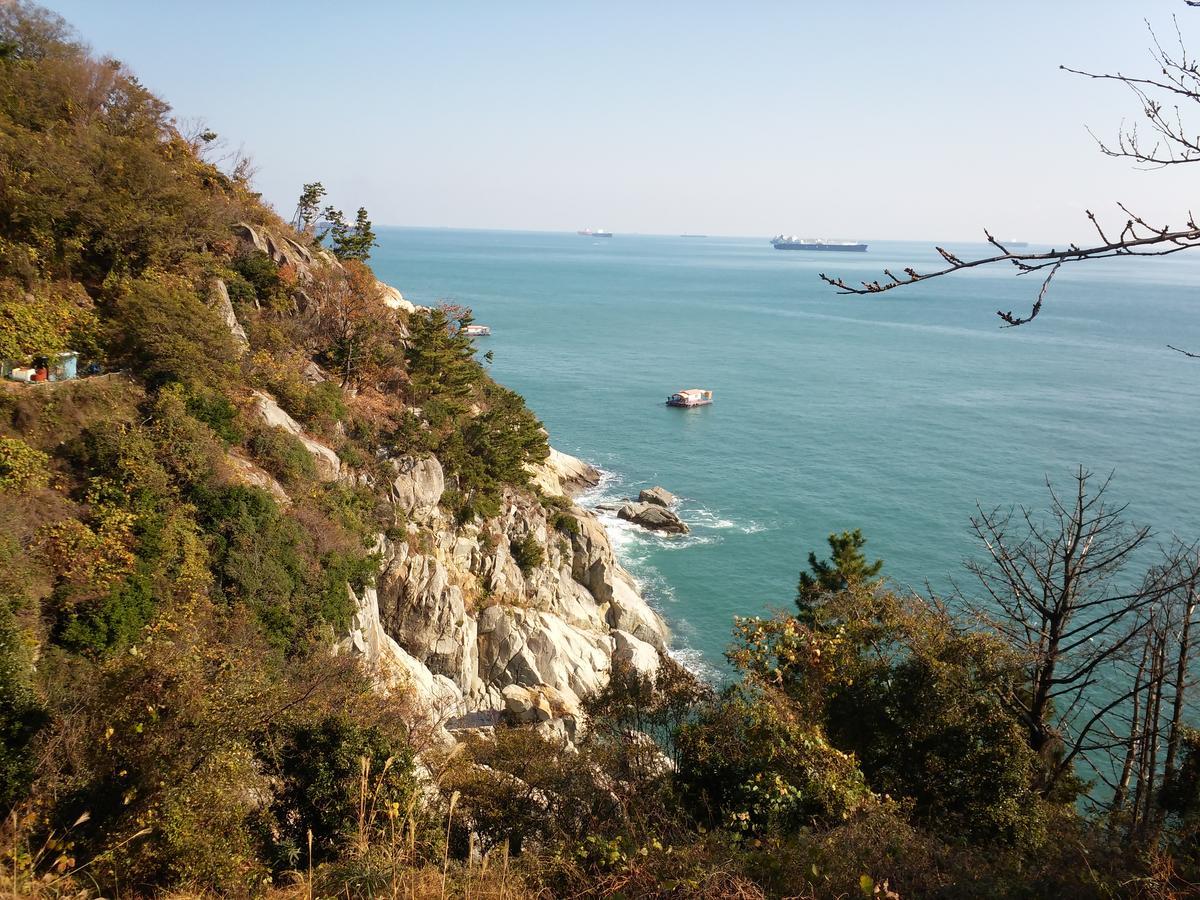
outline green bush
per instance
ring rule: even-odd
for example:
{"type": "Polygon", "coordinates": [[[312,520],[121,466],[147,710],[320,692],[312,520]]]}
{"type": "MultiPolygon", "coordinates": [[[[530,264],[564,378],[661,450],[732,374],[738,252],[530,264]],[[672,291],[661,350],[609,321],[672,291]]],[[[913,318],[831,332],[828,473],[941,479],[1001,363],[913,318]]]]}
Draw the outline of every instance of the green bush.
{"type": "Polygon", "coordinates": [[[17,491],[45,487],[49,483],[50,473],[49,467],[50,459],[48,455],[30,446],[18,438],[0,438],[0,491],[17,491]]]}
{"type": "MultiPolygon", "coordinates": [[[[272,306],[281,285],[278,267],[266,253],[258,250],[236,256],[229,264],[239,278],[230,280],[238,282],[236,289],[240,299],[245,298],[245,288],[249,288],[251,294],[249,298],[252,303],[255,298],[263,305],[272,306]]],[[[232,301],[234,297],[232,290],[230,294],[232,301]]]]}
{"type": "Polygon", "coordinates": [[[57,629],[56,640],[63,646],[76,652],[97,655],[111,649],[123,647],[135,642],[144,626],[150,621],[158,605],[149,579],[140,574],[121,582],[109,593],[95,601],[88,602],[65,611],[57,629]]]}
{"type": "Polygon", "coordinates": [[[5,814],[12,806],[23,798],[36,773],[36,761],[30,744],[48,722],[48,716],[32,690],[33,662],[32,649],[17,627],[5,599],[0,597],[0,814],[5,814]]]}
{"type": "Polygon", "coordinates": [[[557,530],[564,534],[571,536],[576,536],[580,534],[580,526],[577,518],[569,513],[561,511],[555,511],[550,518],[551,525],[557,530]]]}
{"type": "Polygon", "coordinates": [[[412,752],[406,744],[374,727],[365,727],[342,715],[330,715],[320,721],[295,725],[281,735],[274,767],[280,782],[271,809],[274,826],[269,848],[278,870],[294,868],[297,858],[307,861],[307,832],[314,834],[312,863],[317,864],[335,858],[360,825],[360,802],[364,828],[368,815],[381,832],[390,822],[387,809],[395,803],[403,816],[416,789],[412,752]]]}
{"type": "Polygon", "coordinates": [[[173,381],[203,391],[227,385],[236,373],[237,350],[228,328],[215,312],[205,304],[188,284],[179,278],[138,279],[131,284],[129,292],[118,301],[114,318],[109,327],[110,344],[135,374],[153,386],[173,381]]]}
{"type": "Polygon", "coordinates": [[[248,448],[253,455],[268,471],[285,481],[311,480],[316,477],[316,466],[311,454],[300,439],[282,428],[260,425],[251,432],[248,442],[248,448]]]}
{"type": "Polygon", "coordinates": [[[524,575],[528,575],[544,561],[545,556],[544,549],[531,532],[518,540],[510,541],[510,551],[514,560],[524,575]]]}

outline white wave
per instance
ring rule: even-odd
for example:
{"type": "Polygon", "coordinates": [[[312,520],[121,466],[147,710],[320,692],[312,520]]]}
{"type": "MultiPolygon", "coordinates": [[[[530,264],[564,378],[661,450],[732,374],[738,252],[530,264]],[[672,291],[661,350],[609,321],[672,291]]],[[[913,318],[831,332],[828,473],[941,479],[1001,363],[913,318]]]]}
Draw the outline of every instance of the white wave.
{"type": "Polygon", "coordinates": [[[689,647],[670,648],[669,653],[672,659],[681,665],[699,679],[714,685],[718,684],[725,676],[720,670],[707,661],[701,652],[689,647]]]}

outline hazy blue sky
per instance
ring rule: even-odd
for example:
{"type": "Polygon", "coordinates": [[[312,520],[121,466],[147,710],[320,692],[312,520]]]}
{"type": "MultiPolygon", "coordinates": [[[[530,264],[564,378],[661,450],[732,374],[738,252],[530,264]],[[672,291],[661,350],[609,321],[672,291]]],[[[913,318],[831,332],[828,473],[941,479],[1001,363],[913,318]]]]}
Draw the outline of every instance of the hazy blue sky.
{"type": "Polygon", "coordinates": [[[1084,208],[1116,212],[1113,201],[1125,200],[1153,221],[1175,222],[1196,198],[1194,170],[1184,167],[1145,173],[1098,153],[1084,125],[1108,136],[1139,111],[1127,89],[1058,72],[1059,63],[1100,71],[1148,69],[1146,17],[1166,36],[1174,13],[1200,52],[1200,13],[1177,0],[1042,0],[1038,2],[650,2],[250,2],[154,0],[49,0],[99,52],[120,57],[185,118],[201,117],[230,143],[255,157],[260,190],[287,216],[303,181],[323,180],[334,202],[349,210],[363,203],[382,224],[559,229],[599,226],[618,231],[809,235],[854,238],[975,238],[986,224],[996,235],[1056,241],[1087,236],[1084,208]]]}

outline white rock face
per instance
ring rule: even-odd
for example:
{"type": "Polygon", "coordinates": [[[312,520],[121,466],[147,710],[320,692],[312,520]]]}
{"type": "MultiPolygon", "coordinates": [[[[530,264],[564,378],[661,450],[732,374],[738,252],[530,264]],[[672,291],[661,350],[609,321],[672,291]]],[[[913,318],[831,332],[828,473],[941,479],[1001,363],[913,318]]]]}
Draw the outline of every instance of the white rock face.
{"type": "Polygon", "coordinates": [[[309,436],[297,422],[268,395],[260,391],[252,391],[254,410],[262,422],[271,427],[281,428],[299,439],[313,458],[316,467],[317,477],[322,481],[330,482],[338,480],[341,473],[341,463],[339,457],[331,448],[309,436]]]}
{"type": "Polygon", "coordinates": [[[445,481],[442,467],[436,458],[430,457],[407,457],[392,461],[397,473],[391,487],[392,501],[409,516],[418,520],[426,519],[436,509],[445,489],[445,481]]]}
{"type": "Polygon", "coordinates": [[[422,663],[407,653],[386,633],[379,619],[377,594],[374,587],[365,588],[361,598],[347,587],[356,610],[352,619],[349,634],[336,647],[337,652],[348,653],[361,657],[379,689],[386,693],[407,692],[415,699],[429,721],[440,726],[463,711],[463,696],[455,683],[444,676],[434,674],[422,663]]]}
{"type": "Polygon", "coordinates": [[[658,650],[651,644],[641,640],[630,633],[620,630],[613,630],[611,634],[612,644],[612,657],[614,664],[621,664],[629,667],[640,676],[653,680],[657,678],[661,660],[658,650]]]}
{"type": "Polygon", "coordinates": [[[575,457],[557,450],[551,446],[548,458],[540,465],[528,468],[533,482],[548,496],[572,496],[582,490],[597,485],[600,481],[600,472],[593,466],[575,457]]]}
{"type": "Polygon", "coordinates": [[[403,310],[410,313],[414,312],[416,308],[411,302],[404,298],[401,292],[396,288],[378,280],[377,285],[381,293],[384,304],[390,308],[396,310],[403,310]]]}
{"type": "Polygon", "coordinates": [[[420,521],[410,518],[408,539],[379,544],[384,562],[377,580],[377,614],[381,627],[397,646],[434,676],[451,680],[463,698],[455,728],[485,727],[500,714],[511,721],[553,725],[562,734],[573,735],[581,699],[601,689],[608,680],[614,658],[653,678],[667,642],[667,626],[638,593],[632,578],[617,564],[603,527],[588,510],[571,508],[579,533],[570,536],[553,528],[543,507],[530,492],[507,490],[501,515],[491,520],[456,528],[435,502],[442,488],[432,467],[419,476],[421,459],[412,460],[398,494],[406,508],[431,510],[420,521]],[[543,560],[522,570],[513,557],[513,545],[531,536],[542,548],[543,560]]]}
{"type": "Polygon", "coordinates": [[[220,316],[231,334],[241,353],[245,354],[249,349],[248,339],[243,327],[237,319],[224,281],[216,278],[211,286],[209,304],[220,316]]]}
{"type": "Polygon", "coordinates": [[[493,605],[483,612],[478,621],[480,677],[486,682],[498,684],[546,685],[578,703],[578,698],[598,691],[607,681],[610,666],[611,646],[607,636],[572,626],[552,613],[493,605]]]}
{"type": "Polygon", "coordinates": [[[256,464],[239,453],[231,451],[227,454],[225,459],[231,479],[238,483],[266,490],[284,507],[292,505],[291,499],[284,489],[275,478],[256,464]]]}

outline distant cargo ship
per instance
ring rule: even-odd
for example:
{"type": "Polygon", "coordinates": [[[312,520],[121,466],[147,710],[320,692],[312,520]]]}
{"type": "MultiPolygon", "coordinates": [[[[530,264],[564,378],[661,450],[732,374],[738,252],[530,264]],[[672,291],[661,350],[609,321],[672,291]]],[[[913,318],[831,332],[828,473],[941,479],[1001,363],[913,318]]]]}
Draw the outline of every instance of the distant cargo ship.
{"type": "Polygon", "coordinates": [[[696,234],[687,233],[679,235],[682,238],[707,238],[707,235],[703,234],[696,234]]]}
{"type": "Polygon", "coordinates": [[[774,248],[778,250],[842,251],[851,251],[862,252],[866,251],[868,245],[864,243],[844,241],[830,241],[815,239],[803,239],[793,236],[778,235],[771,242],[774,248]]]}
{"type": "Polygon", "coordinates": [[[602,229],[598,229],[594,230],[589,228],[584,228],[576,233],[581,236],[605,238],[611,238],[613,234],[602,229]]]}

